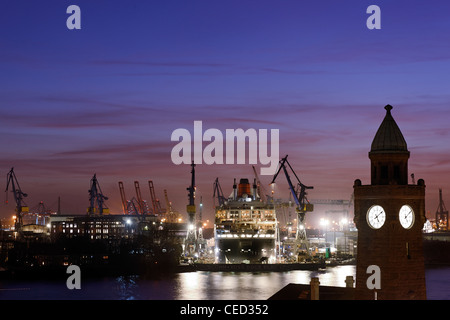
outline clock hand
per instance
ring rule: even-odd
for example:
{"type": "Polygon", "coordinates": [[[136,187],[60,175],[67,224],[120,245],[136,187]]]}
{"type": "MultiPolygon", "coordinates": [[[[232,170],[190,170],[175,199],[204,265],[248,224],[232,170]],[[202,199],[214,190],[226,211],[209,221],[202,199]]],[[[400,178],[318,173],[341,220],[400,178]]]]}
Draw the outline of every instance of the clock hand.
{"type": "Polygon", "coordinates": [[[411,210],[409,213],[405,214],[405,218],[403,219],[408,219],[408,217],[412,212],[411,210]]]}
{"type": "Polygon", "coordinates": [[[378,217],[384,212],[381,212],[377,214],[375,218],[378,220],[378,217]]]}

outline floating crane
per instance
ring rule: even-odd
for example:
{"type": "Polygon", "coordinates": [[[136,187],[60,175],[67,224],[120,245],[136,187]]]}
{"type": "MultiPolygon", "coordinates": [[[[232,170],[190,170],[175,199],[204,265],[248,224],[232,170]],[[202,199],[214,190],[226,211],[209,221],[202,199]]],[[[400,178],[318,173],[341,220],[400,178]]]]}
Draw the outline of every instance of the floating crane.
{"type": "Polygon", "coordinates": [[[99,213],[98,214],[100,215],[105,214],[109,214],[109,210],[105,205],[105,200],[108,200],[108,197],[104,196],[102,192],[100,186],[96,177],[95,173],[92,179],[91,178],[90,188],[88,191],[89,195],[89,199],[90,205],[87,209],[87,213],[90,215],[99,213]]]}
{"type": "Polygon", "coordinates": [[[10,185],[12,194],[13,192],[14,199],[16,203],[16,211],[15,230],[18,231],[22,228],[22,217],[23,213],[29,213],[29,208],[22,199],[28,196],[22,191],[19,184],[14,172],[14,168],[12,168],[7,175],[7,182],[5,191],[6,195],[5,204],[8,204],[8,192],[10,185]]]}
{"type": "Polygon", "coordinates": [[[271,184],[275,183],[276,179],[282,168],[284,172],[292,195],[296,204],[297,222],[297,227],[294,250],[296,255],[298,255],[298,249],[305,250],[307,256],[309,254],[309,247],[306,234],[306,229],[304,224],[305,214],[307,212],[313,212],[313,205],[308,202],[306,198],[306,190],[313,189],[313,187],[304,185],[300,180],[291,166],[287,159],[287,155],[280,160],[278,170],[275,174],[271,183],[271,184]],[[297,180],[298,184],[296,190],[291,180],[286,167],[286,164],[292,172],[297,180]]]}

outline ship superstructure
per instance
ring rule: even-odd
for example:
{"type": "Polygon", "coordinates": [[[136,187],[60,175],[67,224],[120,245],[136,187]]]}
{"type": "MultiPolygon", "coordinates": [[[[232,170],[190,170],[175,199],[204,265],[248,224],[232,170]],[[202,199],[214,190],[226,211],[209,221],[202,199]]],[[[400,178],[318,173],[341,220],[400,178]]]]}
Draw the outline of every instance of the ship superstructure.
{"type": "Polygon", "coordinates": [[[216,263],[263,263],[275,261],[276,256],[277,226],[277,220],[274,204],[262,202],[257,190],[256,179],[252,187],[248,179],[241,179],[238,185],[234,181],[233,190],[228,200],[218,194],[219,200],[219,204],[216,208],[215,213],[215,247],[216,255],[215,259],[216,263]]]}

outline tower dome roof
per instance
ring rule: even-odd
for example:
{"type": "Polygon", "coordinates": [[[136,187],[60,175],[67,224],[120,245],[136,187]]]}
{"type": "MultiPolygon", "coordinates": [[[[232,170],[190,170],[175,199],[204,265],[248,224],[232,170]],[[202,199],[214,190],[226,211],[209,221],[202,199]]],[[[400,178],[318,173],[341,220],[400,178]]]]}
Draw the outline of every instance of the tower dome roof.
{"type": "Polygon", "coordinates": [[[371,147],[371,152],[408,152],[407,148],[407,144],[402,133],[399,128],[391,114],[392,106],[387,104],[385,107],[386,111],[386,115],[379,128],[373,140],[371,147]]]}

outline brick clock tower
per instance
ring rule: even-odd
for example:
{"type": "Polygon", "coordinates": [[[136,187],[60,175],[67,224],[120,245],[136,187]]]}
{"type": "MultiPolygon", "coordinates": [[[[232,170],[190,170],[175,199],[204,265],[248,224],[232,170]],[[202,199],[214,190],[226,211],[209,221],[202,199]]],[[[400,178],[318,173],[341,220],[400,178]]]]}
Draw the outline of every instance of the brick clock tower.
{"type": "Polygon", "coordinates": [[[392,106],[386,105],[386,115],[377,132],[372,143],[369,158],[371,162],[371,185],[363,185],[358,178],[354,183],[354,206],[355,214],[354,221],[358,230],[356,281],[356,299],[372,299],[376,298],[381,300],[408,299],[426,299],[425,272],[422,239],[422,231],[425,220],[425,181],[421,179],[414,185],[408,184],[408,161],[410,153],[403,135],[391,114],[392,106]],[[379,288],[369,288],[367,283],[369,278],[376,275],[369,266],[379,266],[379,288]]]}

